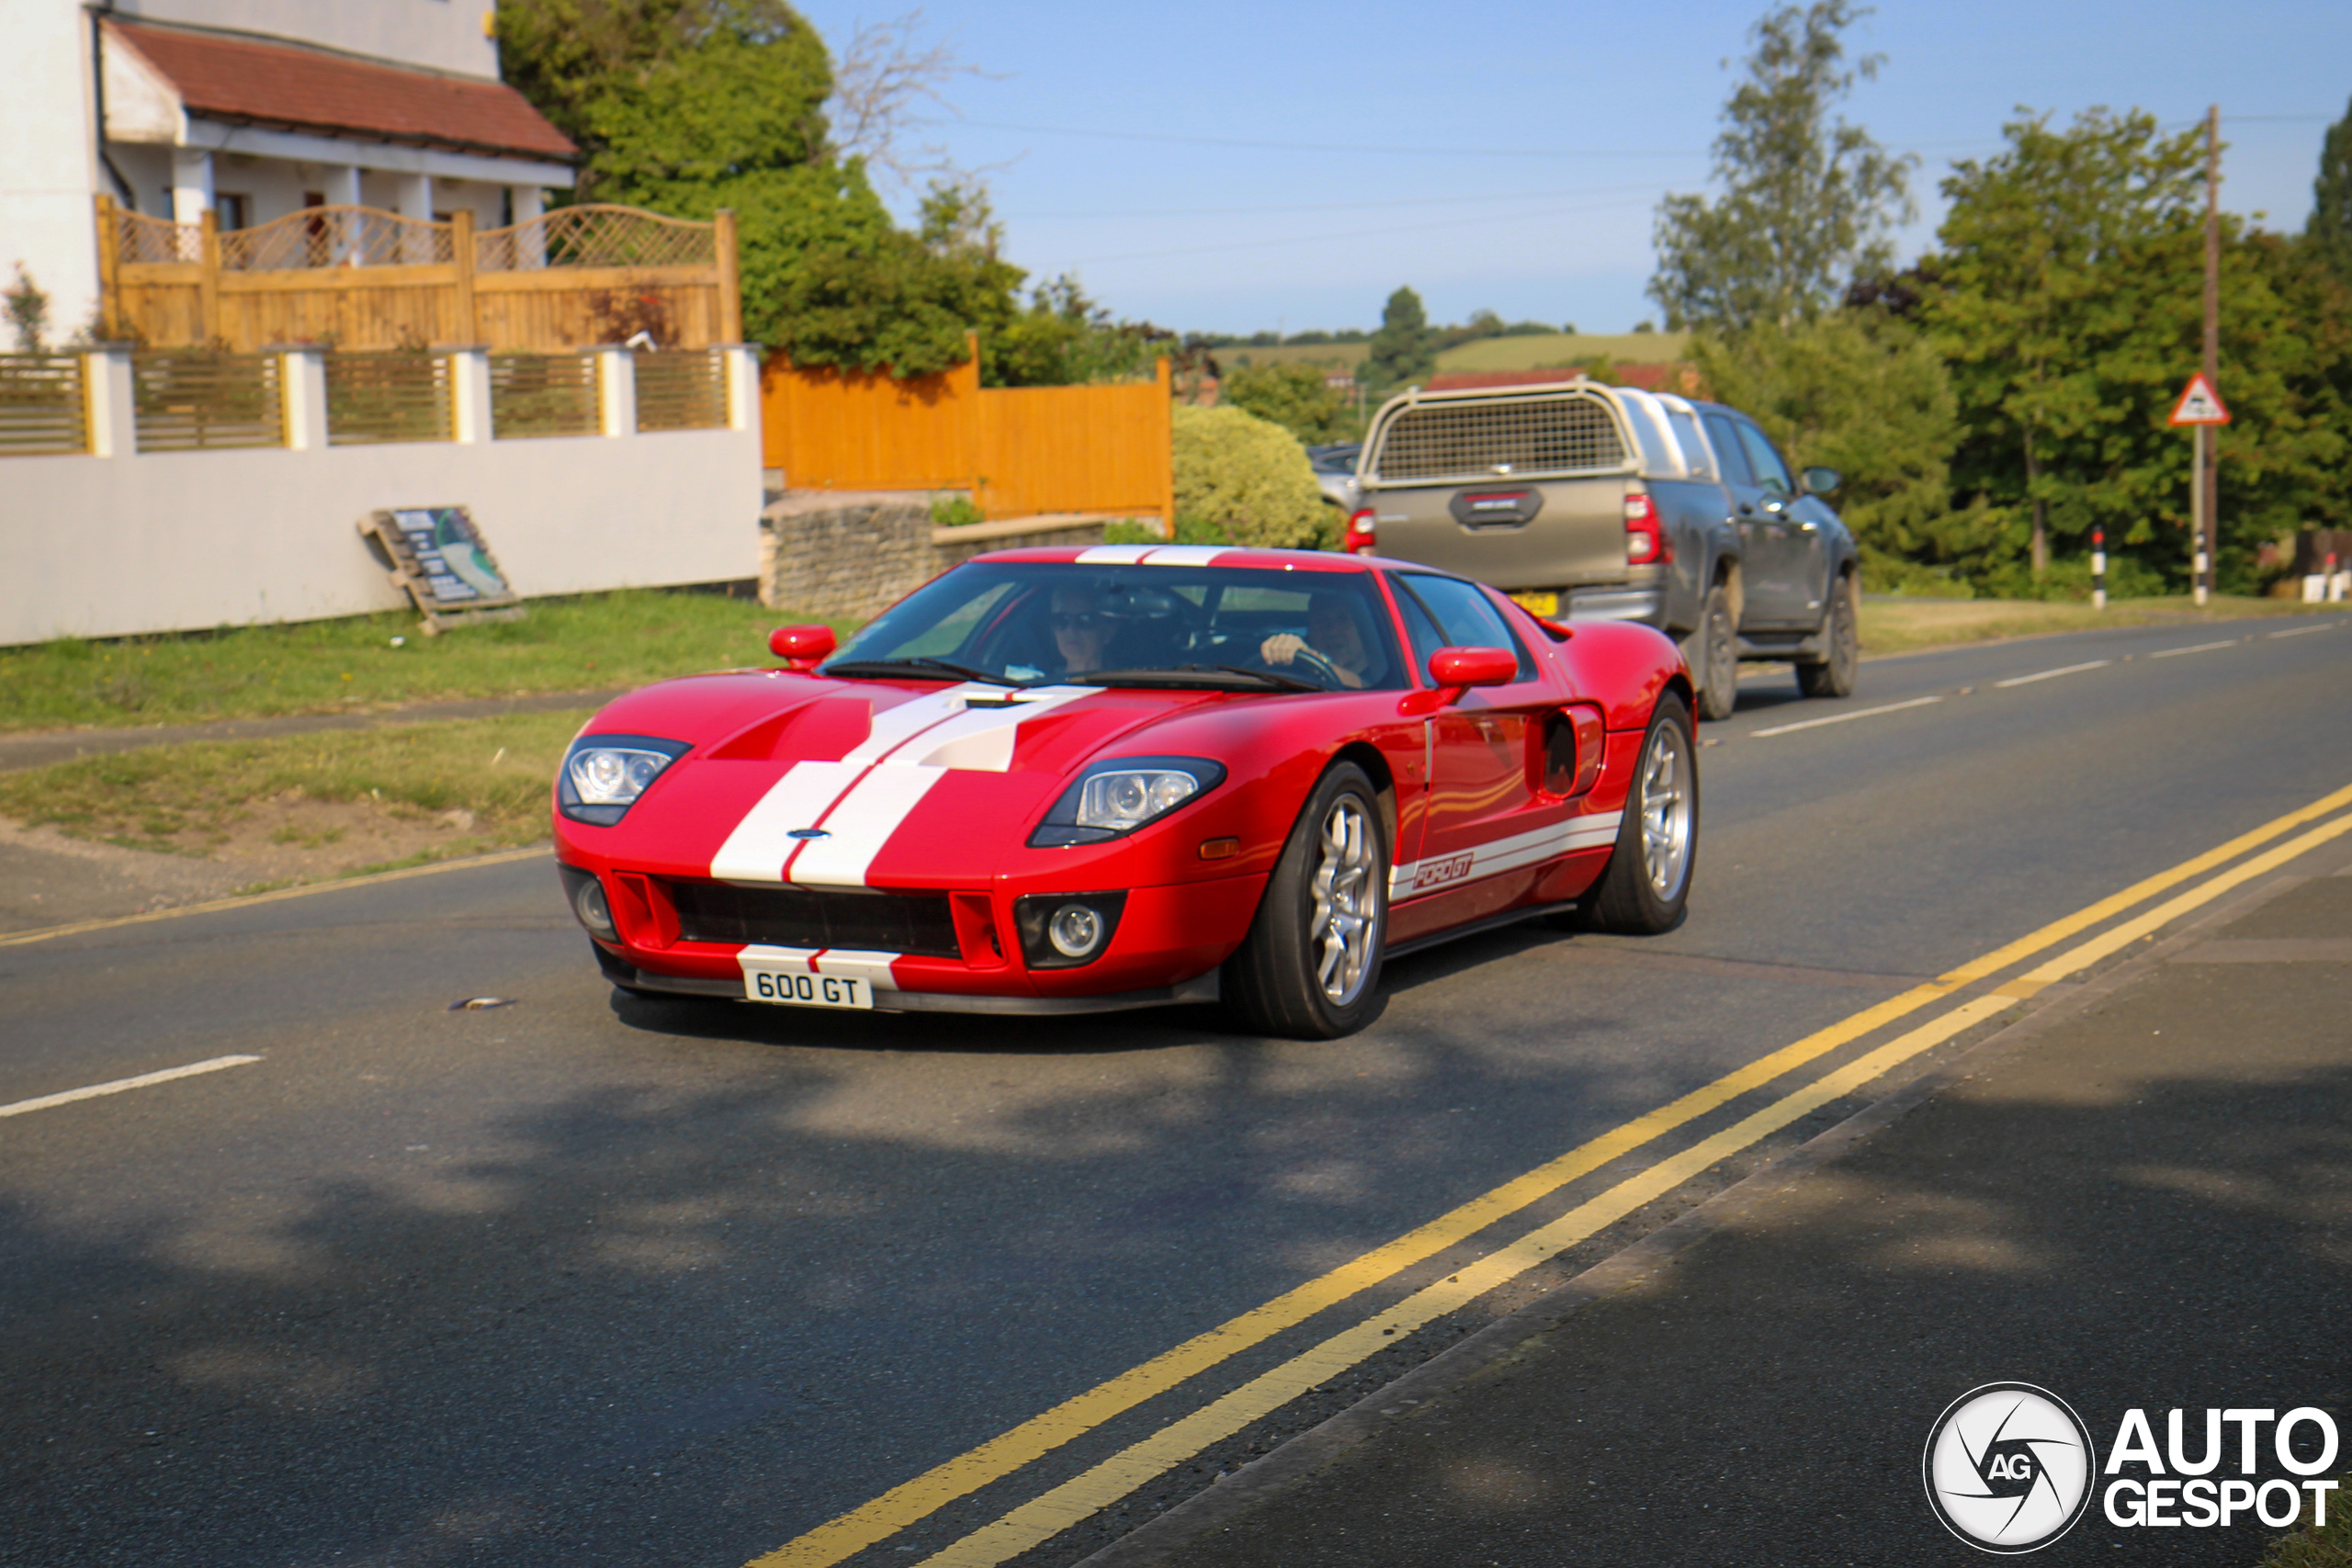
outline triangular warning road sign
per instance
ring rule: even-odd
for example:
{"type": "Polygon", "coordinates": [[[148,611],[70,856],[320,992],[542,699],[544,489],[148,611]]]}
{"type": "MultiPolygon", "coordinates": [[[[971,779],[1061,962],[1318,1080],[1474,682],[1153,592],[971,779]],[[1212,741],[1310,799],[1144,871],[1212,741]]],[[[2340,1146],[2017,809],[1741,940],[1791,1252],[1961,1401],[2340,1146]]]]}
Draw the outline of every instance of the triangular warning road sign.
{"type": "Polygon", "coordinates": [[[2200,372],[2192,377],[2181,395],[2168,421],[2174,426],[2227,424],[2233,418],[2212,386],[2200,372]]]}

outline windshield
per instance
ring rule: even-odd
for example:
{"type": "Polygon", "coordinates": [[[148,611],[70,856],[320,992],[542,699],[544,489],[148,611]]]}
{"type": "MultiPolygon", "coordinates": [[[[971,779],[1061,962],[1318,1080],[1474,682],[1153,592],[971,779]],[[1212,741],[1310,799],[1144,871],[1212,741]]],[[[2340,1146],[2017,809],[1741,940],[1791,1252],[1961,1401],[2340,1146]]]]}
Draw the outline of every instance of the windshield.
{"type": "Polygon", "coordinates": [[[1182,566],[1000,562],[965,564],[940,577],[866,626],[822,669],[831,674],[989,681],[1011,685],[1069,683],[1270,691],[1398,688],[1407,684],[1389,617],[1370,573],[1182,566]]]}

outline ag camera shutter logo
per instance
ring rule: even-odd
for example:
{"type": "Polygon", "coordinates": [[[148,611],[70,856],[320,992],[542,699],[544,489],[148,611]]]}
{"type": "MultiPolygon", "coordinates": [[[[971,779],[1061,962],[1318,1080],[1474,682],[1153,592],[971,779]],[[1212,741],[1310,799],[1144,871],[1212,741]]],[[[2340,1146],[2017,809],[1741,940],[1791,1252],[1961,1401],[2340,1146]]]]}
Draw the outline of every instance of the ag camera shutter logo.
{"type": "Polygon", "coordinates": [[[1948,1407],[1931,1428],[1922,1462],[1929,1505],[1949,1530],[1972,1546],[1995,1554],[2024,1554],[2047,1546],[2065,1534],[2081,1517],[2090,1500],[2096,1461],[2086,1426],[2063,1400],[2036,1385],[2004,1382],[1973,1388],[1948,1407]]]}

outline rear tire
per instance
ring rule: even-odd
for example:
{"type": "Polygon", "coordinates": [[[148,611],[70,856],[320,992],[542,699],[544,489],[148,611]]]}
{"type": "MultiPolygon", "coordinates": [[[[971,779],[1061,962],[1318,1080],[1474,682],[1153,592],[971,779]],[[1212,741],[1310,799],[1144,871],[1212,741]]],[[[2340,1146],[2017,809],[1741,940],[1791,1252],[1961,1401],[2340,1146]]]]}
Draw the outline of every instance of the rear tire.
{"type": "Polygon", "coordinates": [[[1696,687],[1696,714],[1702,720],[1722,720],[1731,716],[1736,707],[1737,670],[1734,627],[1727,588],[1720,582],[1710,589],[1702,608],[1701,623],[1682,647],[1696,687]]]}
{"type": "Polygon", "coordinates": [[[1332,1039],[1361,1029],[1378,1014],[1391,855],[1376,791],[1362,769],[1344,761],[1326,773],[1294,825],[1245,942],[1226,965],[1222,984],[1226,1010],[1236,1027],[1250,1033],[1304,1039],[1332,1039]]]}
{"type": "Polygon", "coordinates": [[[1661,697],[1652,716],[1624,806],[1619,836],[1611,859],[1587,902],[1591,928],[1628,934],[1656,934],[1674,928],[1684,917],[1698,848],[1699,784],[1691,725],[1682,700],[1670,691],[1661,697]]]}
{"type": "Polygon", "coordinates": [[[1858,593],[1854,576],[1842,575],[1832,596],[1824,626],[1825,656],[1820,662],[1798,664],[1796,671],[1800,691],[1809,698],[1840,698],[1851,695],[1856,688],[1859,660],[1858,593]]]}

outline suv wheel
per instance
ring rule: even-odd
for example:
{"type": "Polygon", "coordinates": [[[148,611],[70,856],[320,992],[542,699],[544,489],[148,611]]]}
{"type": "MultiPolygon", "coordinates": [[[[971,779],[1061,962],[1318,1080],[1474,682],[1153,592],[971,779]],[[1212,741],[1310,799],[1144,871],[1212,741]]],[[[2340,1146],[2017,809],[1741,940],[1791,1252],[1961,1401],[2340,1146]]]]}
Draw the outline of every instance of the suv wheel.
{"type": "Polygon", "coordinates": [[[1807,697],[1840,698],[1851,695],[1856,688],[1859,659],[1858,593],[1857,580],[1851,573],[1841,576],[1832,594],[1824,625],[1825,656],[1817,662],[1799,664],[1795,669],[1801,692],[1807,697]]]}
{"type": "Polygon", "coordinates": [[[1703,605],[1701,623],[1682,646],[1694,680],[1697,716],[1709,721],[1729,718],[1736,708],[1737,669],[1733,622],[1726,586],[1719,582],[1710,590],[1703,605]]]}

